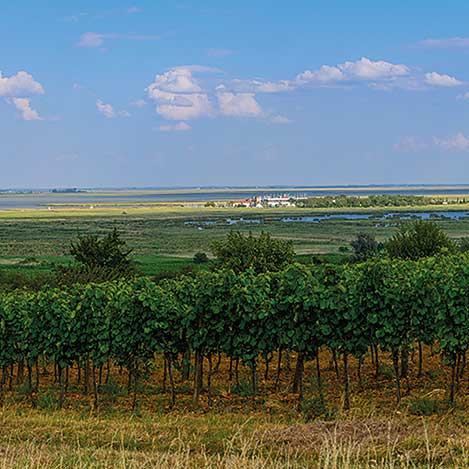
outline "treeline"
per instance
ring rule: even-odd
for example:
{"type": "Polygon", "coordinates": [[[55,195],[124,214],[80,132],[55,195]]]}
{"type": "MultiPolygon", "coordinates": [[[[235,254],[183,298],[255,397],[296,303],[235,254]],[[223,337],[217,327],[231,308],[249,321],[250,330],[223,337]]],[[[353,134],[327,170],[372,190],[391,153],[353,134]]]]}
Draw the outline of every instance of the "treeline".
{"type": "Polygon", "coordinates": [[[77,366],[94,394],[94,404],[98,406],[102,372],[108,375],[117,366],[127,370],[135,406],[139,381],[156,360],[164,361],[169,383],[171,405],[176,401],[175,373],[184,379],[193,378],[193,403],[196,407],[203,388],[207,389],[209,404],[212,398],[211,380],[223,356],[230,360],[229,379],[237,381],[239,363],[250,368],[253,395],[258,392],[258,370],[260,362],[270,363],[275,353],[278,358],[277,382],[281,371],[282,355],[295,353],[297,357],[294,388],[302,400],[305,360],[316,360],[316,376],[320,397],[324,399],[318,351],[328,348],[334,358],[342,361],[345,409],[350,402],[349,357],[358,358],[358,378],[361,382],[361,366],[370,357],[378,374],[382,353],[389,353],[393,363],[397,402],[401,397],[401,379],[409,380],[410,352],[415,346],[420,357],[413,374],[422,374],[422,348],[424,344],[436,347],[450,367],[449,398],[453,402],[459,380],[464,372],[466,352],[469,346],[469,257],[460,254],[415,261],[376,259],[353,265],[320,265],[308,267],[295,264],[280,272],[257,274],[251,270],[239,274],[232,271],[209,272],[173,280],[165,280],[157,284],[146,278],[76,286],[65,289],[43,289],[37,292],[19,291],[0,295],[0,365],[2,369],[1,389],[11,385],[14,369],[19,374],[26,370],[27,387],[34,402],[41,384],[41,367],[54,364],[60,386],[59,404],[64,402],[69,367],[77,366]]]}
{"type": "Polygon", "coordinates": [[[381,194],[383,195],[355,196],[350,196],[344,195],[334,196],[314,197],[294,200],[296,206],[303,208],[355,208],[362,207],[366,208],[379,207],[414,207],[430,205],[461,204],[469,203],[467,198],[463,197],[449,200],[449,199],[431,197],[427,196],[390,194],[381,194]]]}

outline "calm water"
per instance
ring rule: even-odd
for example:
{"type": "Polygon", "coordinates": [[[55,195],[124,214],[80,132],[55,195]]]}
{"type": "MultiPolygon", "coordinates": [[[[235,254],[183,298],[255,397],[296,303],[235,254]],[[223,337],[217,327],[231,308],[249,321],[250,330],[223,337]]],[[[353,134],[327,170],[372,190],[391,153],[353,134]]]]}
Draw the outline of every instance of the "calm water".
{"type": "MultiPolygon", "coordinates": [[[[469,218],[469,212],[465,211],[460,211],[448,212],[390,212],[383,215],[361,214],[338,214],[311,216],[297,217],[269,218],[270,221],[280,221],[284,223],[318,223],[329,220],[369,220],[384,221],[417,219],[430,220],[440,220],[449,219],[458,221],[465,218],[469,218]]],[[[258,224],[266,222],[263,218],[240,218],[236,219],[230,218],[218,221],[211,220],[193,221],[186,221],[185,225],[194,225],[199,227],[206,226],[211,226],[219,224],[224,225],[249,224],[258,224]]]]}
{"type": "MultiPolygon", "coordinates": [[[[281,189],[273,189],[262,192],[247,192],[235,191],[231,192],[217,191],[207,191],[202,190],[189,193],[177,192],[165,193],[133,194],[125,193],[121,195],[117,192],[106,195],[97,193],[59,194],[46,193],[17,195],[13,194],[8,195],[0,194],[0,209],[26,208],[35,208],[42,207],[52,204],[88,204],[113,203],[133,205],[138,203],[153,202],[183,201],[220,200],[241,200],[257,195],[266,195],[282,193],[281,189]]],[[[316,189],[312,188],[305,191],[288,190],[288,193],[293,196],[307,197],[318,196],[332,196],[347,195],[352,196],[386,194],[424,195],[435,194],[469,194],[469,186],[454,188],[424,187],[409,189],[402,188],[396,189],[389,188],[385,190],[366,190],[362,188],[350,189],[346,191],[338,189],[334,190],[316,189]]]]}
{"type": "Polygon", "coordinates": [[[456,211],[452,212],[448,211],[445,212],[439,211],[437,212],[390,212],[383,215],[361,214],[338,214],[298,217],[285,217],[280,220],[284,222],[292,222],[317,223],[326,220],[340,219],[351,220],[362,220],[373,219],[381,221],[396,219],[402,220],[419,219],[428,220],[432,219],[436,220],[441,219],[447,219],[458,220],[469,217],[469,212],[465,211],[456,211]]]}

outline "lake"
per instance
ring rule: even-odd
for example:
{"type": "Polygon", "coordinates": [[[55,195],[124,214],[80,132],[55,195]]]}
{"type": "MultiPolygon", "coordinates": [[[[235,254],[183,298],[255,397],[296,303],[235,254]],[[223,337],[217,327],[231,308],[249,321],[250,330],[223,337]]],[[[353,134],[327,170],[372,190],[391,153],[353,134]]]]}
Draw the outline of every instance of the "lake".
{"type": "Polygon", "coordinates": [[[185,189],[157,190],[144,192],[135,190],[131,191],[121,191],[117,190],[74,193],[60,193],[42,192],[31,194],[0,193],[0,210],[17,208],[24,209],[39,208],[55,204],[70,205],[83,204],[87,205],[106,204],[124,204],[128,205],[161,202],[183,202],[217,200],[242,200],[257,195],[266,195],[287,193],[293,196],[303,197],[348,195],[349,196],[361,196],[383,194],[422,195],[438,195],[465,194],[469,195],[469,186],[442,187],[438,186],[404,187],[395,187],[389,186],[376,188],[368,187],[308,188],[297,189],[293,188],[239,189],[211,189],[189,190],[185,189]]]}

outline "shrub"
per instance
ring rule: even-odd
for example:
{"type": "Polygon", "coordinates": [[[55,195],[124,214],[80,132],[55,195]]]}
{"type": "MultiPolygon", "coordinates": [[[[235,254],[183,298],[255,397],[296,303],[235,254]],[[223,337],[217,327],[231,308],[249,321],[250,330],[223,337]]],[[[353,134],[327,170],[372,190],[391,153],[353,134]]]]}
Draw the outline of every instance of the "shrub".
{"type": "Polygon", "coordinates": [[[443,409],[442,403],[437,400],[425,398],[416,398],[411,401],[409,407],[409,411],[412,415],[425,416],[429,416],[435,414],[439,414],[443,409]]]}
{"type": "Polygon", "coordinates": [[[205,263],[209,261],[209,259],[206,253],[202,252],[197,252],[194,256],[193,258],[193,262],[197,264],[200,264],[205,263]]]}
{"type": "Polygon", "coordinates": [[[311,399],[305,400],[301,403],[300,407],[300,411],[303,416],[307,421],[320,417],[330,417],[330,413],[327,407],[323,398],[317,396],[311,399]]]}

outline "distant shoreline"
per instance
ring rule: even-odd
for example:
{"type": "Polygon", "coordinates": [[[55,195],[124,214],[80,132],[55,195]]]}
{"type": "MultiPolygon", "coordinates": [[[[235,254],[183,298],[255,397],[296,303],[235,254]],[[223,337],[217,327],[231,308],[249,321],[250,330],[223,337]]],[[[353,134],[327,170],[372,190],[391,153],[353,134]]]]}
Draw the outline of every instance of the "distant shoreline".
{"type": "Polygon", "coordinates": [[[68,197],[81,197],[85,195],[114,196],[119,195],[123,196],[127,194],[132,195],[148,195],[153,194],[157,195],[212,193],[225,193],[227,194],[235,192],[244,193],[263,193],[267,192],[278,193],[321,191],[328,192],[342,192],[346,193],[359,191],[368,192],[375,192],[380,191],[384,193],[388,192],[421,190],[430,193],[434,190],[440,193],[445,190],[453,192],[458,190],[469,191],[469,184],[447,185],[438,185],[414,184],[412,185],[373,185],[319,186],[242,186],[238,187],[234,186],[226,187],[203,186],[191,188],[105,188],[77,188],[77,192],[52,192],[53,189],[4,189],[0,190],[0,197],[36,196],[43,195],[54,197],[58,197],[66,195],[68,197]]]}

